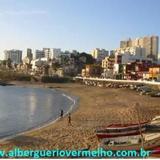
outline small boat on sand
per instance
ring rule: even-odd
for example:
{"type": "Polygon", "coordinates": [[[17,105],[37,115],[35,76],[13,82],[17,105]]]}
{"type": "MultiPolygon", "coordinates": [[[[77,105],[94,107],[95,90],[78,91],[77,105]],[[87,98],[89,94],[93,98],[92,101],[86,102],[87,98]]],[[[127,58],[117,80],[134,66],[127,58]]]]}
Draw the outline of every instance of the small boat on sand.
{"type": "MultiPolygon", "coordinates": [[[[160,152],[159,147],[157,151],[157,149],[160,145],[160,132],[158,132],[148,131],[148,125],[150,125],[155,124],[155,123],[149,122],[142,122],[144,123],[132,124],[117,124],[111,125],[104,127],[99,128],[96,130],[96,134],[100,143],[100,146],[105,149],[110,150],[135,150],[139,151],[142,147],[145,150],[149,150],[154,152],[152,153],[155,153],[160,152]]],[[[156,124],[158,124],[159,119],[160,117],[158,117],[153,119],[156,124]]]]}
{"type": "Polygon", "coordinates": [[[141,149],[142,147],[145,150],[153,150],[159,146],[160,146],[160,133],[155,133],[157,134],[144,134],[143,136],[143,141],[142,139],[141,135],[131,136],[120,137],[112,138],[104,138],[100,140],[101,147],[108,150],[137,150],[137,151],[141,149]],[[142,140],[143,142],[142,144],[142,140]]]}
{"type": "MultiPolygon", "coordinates": [[[[139,135],[140,133],[139,124],[113,124],[106,127],[103,127],[99,128],[96,130],[96,134],[99,139],[104,138],[120,137],[127,136],[139,135]]],[[[141,132],[144,132],[146,130],[146,126],[148,123],[149,122],[145,122],[141,123],[141,132]]]]}
{"type": "Polygon", "coordinates": [[[159,125],[160,127],[160,116],[156,116],[155,119],[154,117],[150,123],[152,125],[159,125]]]}

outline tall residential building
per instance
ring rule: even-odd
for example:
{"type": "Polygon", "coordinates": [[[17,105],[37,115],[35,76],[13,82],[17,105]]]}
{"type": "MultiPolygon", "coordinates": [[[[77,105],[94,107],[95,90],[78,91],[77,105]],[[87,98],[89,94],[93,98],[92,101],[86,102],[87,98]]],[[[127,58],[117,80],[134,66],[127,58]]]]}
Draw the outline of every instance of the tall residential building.
{"type": "Polygon", "coordinates": [[[140,38],[139,41],[139,45],[144,48],[145,48],[145,56],[153,59],[156,60],[158,59],[159,42],[159,37],[157,36],[145,36],[147,37],[140,38]]]}
{"type": "Polygon", "coordinates": [[[35,53],[35,58],[37,59],[46,57],[45,56],[44,51],[42,50],[36,50],[35,53]]]}
{"type": "Polygon", "coordinates": [[[60,56],[62,52],[60,48],[53,48],[52,51],[52,58],[54,59],[58,59],[60,56]]]}
{"type": "Polygon", "coordinates": [[[11,50],[6,50],[4,51],[5,55],[5,60],[11,59],[12,63],[16,64],[20,64],[22,61],[22,51],[21,50],[17,50],[13,49],[11,50]]]}
{"type": "Polygon", "coordinates": [[[156,59],[158,59],[159,47],[159,37],[157,36],[152,36],[151,39],[152,44],[151,47],[152,45],[151,50],[151,54],[155,56],[156,59]]]}
{"type": "Polygon", "coordinates": [[[127,46],[130,47],[132,47],[132,41],[130,37],[127,42],[127,46]]]}
{"type": "Polygon", "coordinates": [[[146,58],[145,57],[145,49],[140,47],[129,47],[125,48],[121,48],[117,50],[116,49],[115,58],[115,63],[118,63],[119,65],[119,62],[118,62],[121,57],[121,61],[120,63],[123,64],[124,64],[136,61],[139,60],[137,61],[142,61],[148,59],[146,58]]]}
{"type": "Polygon", "coordinates": [[[150,37],[145,37],[144,36],[143,41],[142,47],[145,48],[145,56],[147,57],[151,54],[152,42],[150,37]]]}
{"type": "Polygon", "coordinates": [[[137,38],[133,40],[132,41],[132,46],[131,44],[132,48],[134,45],[135,47],[139,46],[139,39],[137,38]]]}
{"type": "Polygon", "coordinates": [[[138,42],[137,45],[139,45],[141,47],[145,46],[144,45],[144,38],[142,37],[140,38],[138,38],[138,42]]]}
{"type": "Polygon", "coordinates": [[[120,48],[122,48],[131,47],[132,45],[132,41],[130,37],[128,40],[124,41],[120,41],[120,48]]]}
{"type": "Polygon", "coordinates": [[[60,48],[43,48],[44,56],[45,58],[50,59],[58,59],[60,56],[62,52],[60,48]]]}
{"type": "Polygon", "coordinates": [[[43,48],[44,54],[44,55],[47,59],[51,59],[51,49],[49,48],[43,48]]]}
{"type": "Polygon", "coordinates": [[[104,49],[101,49],[98,48],[94,49],[91,53],[92,57],[96,59],[98,61],[96,62],[101,62],[105,57],[109,55],[109,51],[108,51],[104,49]]]}
{"type": "Polygon", "coordinates": [[[27,59],[28,57],[31,61],[33,58],[32,49],[28,48],[27,49],[27,59]]]}
{"type": "Polygon", "coordinates": [[[137,38],[133,40],[130,39],[126,41],[121,41],[120,44],[120,48],[135,47],[140,47],[145,49],[145,55],[146,59],[148,57],[154,59],[152,60],[157,60],[158,58],[159,42],[159,37],[157,36],[144,36],[146,37],[137,38]]]}
{"type": "Polygon", "coordinates": [[[120,48],[124,48],[129,47],[127,45],[127,41],[120,41],[120,48]]]}

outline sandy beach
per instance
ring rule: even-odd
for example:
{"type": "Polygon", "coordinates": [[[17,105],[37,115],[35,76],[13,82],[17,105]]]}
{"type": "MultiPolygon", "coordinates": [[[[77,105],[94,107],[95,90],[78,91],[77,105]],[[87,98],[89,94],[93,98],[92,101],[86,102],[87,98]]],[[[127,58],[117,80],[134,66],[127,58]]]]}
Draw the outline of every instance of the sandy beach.
{"type": "Polygon", "coordinates": [[[10,150],[16,147],[23,149],[30,149],[34,150],[41,149],[49,150],[58,149],[78,149],[87,148],[88,146],[92,147],[89,149],[96,149],[98,146],[98,142],[97,138],[95,134],[95,129],[99,126],[106,125],[114,123],[137,123],[137,112],[133,106],[137,102],[140,104],[138,110],[140,117],[141,121],[151,120],[155,115],[160,115],[160,108],[159,106],[160,102],[160,98],[155,98],[147,96],[141,96],[136,92],[132,90],[126,89],[101,88],[83,85],[75,83],[61,84],[24,84],[19,82],[15,85],[25,86],[44,87],[51,87],[67,92],[71,94],[79,97],[78,107],[71,115],[72,122],[72,126],[68,126],[68,121],[67,116],[55,123],[41,129],[28,133],[19,136],[1,143],[1,149],[10,150]]]}

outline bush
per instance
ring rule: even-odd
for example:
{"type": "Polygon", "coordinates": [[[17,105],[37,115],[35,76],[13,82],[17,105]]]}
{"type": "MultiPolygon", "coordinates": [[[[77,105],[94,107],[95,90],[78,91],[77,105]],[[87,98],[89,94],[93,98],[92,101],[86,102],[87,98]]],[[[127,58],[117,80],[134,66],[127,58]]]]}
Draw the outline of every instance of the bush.
{"type": "Polygon", "coordinates": [[[0,78],[1,80],[10,81],[14,80],[21,81],[30,81],[31,80],[31,76],[23,73],[18,73],[11,71],[0,71],[0,78]]]}
{"type": "Polygon", "coordinates": [[[18,74],[15,78],[15,80],[20,81],[31,81],[31,76],[29,75],[22,74],[18,74]]]}
{"type": "Polygon", "coordinates": [[[66,83],[74,81],[71,79],[73,78],[68,77],[64,77],[52,76],[42,76],[41,81],[41,82],[48,83],[66,83]]]}

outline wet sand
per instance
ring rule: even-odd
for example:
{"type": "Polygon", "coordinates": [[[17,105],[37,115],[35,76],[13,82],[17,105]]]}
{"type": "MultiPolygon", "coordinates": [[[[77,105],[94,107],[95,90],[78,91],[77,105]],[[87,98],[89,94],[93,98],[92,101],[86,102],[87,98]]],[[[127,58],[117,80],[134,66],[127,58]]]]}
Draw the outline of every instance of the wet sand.
{"type": "Polygon", "coordinates": [[[147,96],[140,96],[137,92],[127,89],[100,88],[78,84],[71,83],[65,84],[31,84],[15,83],[18,85],[40,87],[51,87],[65,91],[71,94],[79,97],[79,103],[77,108],[71,115],[72,122],[72,126],[68,126],[68,121],[67,116],[57,122],[39,130],[34,131],[17,137],[10,140],[5,141],[5,143],[1,143],[1,149],[8,150],[18,147],[22,149],[29,149],[33,150],[42,149],[48,150],[59,149],[79,149],[86,148],[91,145],[91,149],[96,149],[98,146],[98,142],[97,138],[95,134],[95,129],[99,126],[106,125],[114,123],[137,123],[138,119],[137,112],[138,112],[141,121],[146,121],[151,119],[155,116],[160,114],[160,98],[155,98],[147,96]],[[137,101],[140,105],[135,111],[134,105],[137,101]]]}

